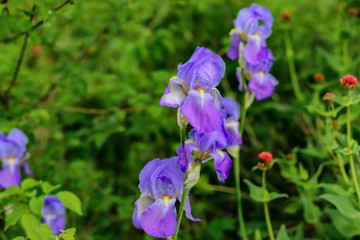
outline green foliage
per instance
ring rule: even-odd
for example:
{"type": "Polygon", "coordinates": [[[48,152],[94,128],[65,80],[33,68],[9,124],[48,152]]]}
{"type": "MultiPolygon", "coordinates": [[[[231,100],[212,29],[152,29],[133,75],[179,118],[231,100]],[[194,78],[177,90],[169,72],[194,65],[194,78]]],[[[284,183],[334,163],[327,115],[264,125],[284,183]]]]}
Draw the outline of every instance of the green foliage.
{"type": "MultiPolygon", "coordinates": [[[[152,159],[175,156],[179,138],[176,123],[176,110],[159,106],[159,101],[171,76],[176,74],[178,63],[187,61],[197,46],[206,46],[223,57],[227,67],[226,75],[219,87],[223,96],[238,96],[238,82],[235,76],[237,62],[229,60],[225,54],[230,42],[228,33],[239,10],[250,5],[252,1],[219,0],[199,1],[146,0],[124,1],[9,0],[0,2],[0,130],[6,134],[14,127],[22,129],[29,138],[28,151],[30,155],[28,163],[35,176],[24,178],[21,186],[13,186],[0,191],[0,228],[7,230],[0,234],[1,239],[33,239],[76,239],[74,229],[69,229],[55,237],[46,225],[41,225],[41,211],[44,195],[57,195],[68,208],[67,227],[76,227],[78,239],[130,239],[153,239],[134,227],[131,220],[135,201],[138,197],[138,176],[143,166],[152,159]],[[11,84],[25,36],[24,32],[28,33],[28,40],[16,82],[11,84]]],[[[243,139],[243,149],[241,153],[241,175],[248,187],[243,184],[243,207],[249,234],[257,240],[265,236],[264,213],[257,202],[277,201],[269,205],[272,222],[279,239],[301,239],[354,238],[360,235],[357,198],[350,168],[350,156],[354,156],[357,180],[360,176],[358,161],[360,148],[356,141],[360,136],[359,87],[355,88],[352,99],[347,98],[347,90],[339,85],[339,78],[348,73],[360,77],[359,18],[347,14],[349,6],[360,10],[359,2],[332,0],[305,1],[261,0],[256,2],[270,9],[275,19],[272,34],[267,43],[276,58],[271,72],[280,82],[270,100],[254,101],[248,112],[243,139]],[[256,165],[256,154],[265,150],[278,157],[278,165],[268,170],[267,191],[259,187],[261,180],[251,169],[256,165]],[[304,100],[294,97],[289,64],[292,60],[304,100]],[[346,130],[347,106],[351,106],[352,140],[348,149],[346,130]],[[313,80],[314,73],[322,73],[326,80],[320,83],[313,80]],[[281,13],[286,10],[293,16],[288,22],[281,19],[281,13]],[[344,178],[338,162],[343,161],[349,181],[344,178]],[[295,236],[286,233],[284,222],[291,229],[298,228],[295,236]],[[321,98],[327,92],[334,92],[336,97],[321,98]],[[325,100],[335,100],[332,108],[325,100]],[[292,48],[285,44],[289,40],[292,48]]],[[[232,171],[225,185],[218,185],[211,163],[203,165],[200,183],[191,190],[192,214],[204,220],[198,224],[183,220],[181,239],[235,239],[237,235],[236,202],[232,171]]]]}

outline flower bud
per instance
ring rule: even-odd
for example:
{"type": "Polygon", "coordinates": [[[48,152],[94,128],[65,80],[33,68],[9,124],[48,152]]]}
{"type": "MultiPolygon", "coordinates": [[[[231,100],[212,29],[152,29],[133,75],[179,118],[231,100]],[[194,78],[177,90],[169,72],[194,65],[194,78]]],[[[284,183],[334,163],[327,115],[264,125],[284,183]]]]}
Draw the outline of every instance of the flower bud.
{"type": "Polygon", "coordinates": [[[354,16],[354,17],[358,16],[358,10],[355,8],[350,8],[348,9],[348,13],[350,16],[354,16]]]}
{"type": "Polygon", "coordinates": [[[341,79],[340,80],[341,85],[346,86],[349,90],[354,89],[358,82],[357,78],[351,75],[347,75],[345,76],[341,79]]]}
{"type": "Polygon", "coordinates": [[[180,128],[181,129],[185,129],[187,126],[189,122],[187,118],[183,115],[180,109],[180,108],[179,106],[177,113],[177,121],[178,125],[180,128]]]}
{"type": "Polygon", "coordinates": [[[283,21],[287,21],[291,20],[292,16],[292,15],[290,11],[286,11],[286,10],[282,12],[281,13],[281,18],[283,21]]]}
{"type": "Polygon", "coordinates": [[[316,83],[324,82],[325,80],[325,76],[321,73],[317,73],[313,75],[313,78],[316,83]]]}
{"type": "Polygon", "coordinates": [[[196,161],[192,158],[189,169],[187,175],[187,177],[184,183],[184,187],[189,189],[196,185],[200,177],[200,171],[201,165],[200,161],[197,161],[197,163],[194,162],[196,161]]]}
{"type": "Polygon", "coordinates": [[[329,104],[333,104],[334,102],[334,100],[330,99],[324,99],[326,97],[333,97],[337,96],[333,93],[327,93],[323,96],[324,101],[328,101],[329,104]]]}

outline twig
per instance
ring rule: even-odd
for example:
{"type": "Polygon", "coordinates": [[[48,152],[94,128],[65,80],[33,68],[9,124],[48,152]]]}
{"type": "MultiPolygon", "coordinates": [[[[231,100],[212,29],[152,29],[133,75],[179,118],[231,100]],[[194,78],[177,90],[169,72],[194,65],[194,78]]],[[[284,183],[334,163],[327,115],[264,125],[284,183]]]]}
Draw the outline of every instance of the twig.
{"type": "MultiPolygon", "coordinates": [[[[7,43],[15,40],[20,37],[20,36],[25,35],[29,33],[29,31],[31,31],[41,26],[44,22],[44,20],[41,20],[31,27],[31,29],[24,31],[23,31],[12,36],[4,39],[1,39],[0,42],[7,43]]],[[[73,0],[68,0],[66,1],[57,7],[54,8],[54,10],[55,12],[59,10],[66,5],[72,1],[73,0]]]]}

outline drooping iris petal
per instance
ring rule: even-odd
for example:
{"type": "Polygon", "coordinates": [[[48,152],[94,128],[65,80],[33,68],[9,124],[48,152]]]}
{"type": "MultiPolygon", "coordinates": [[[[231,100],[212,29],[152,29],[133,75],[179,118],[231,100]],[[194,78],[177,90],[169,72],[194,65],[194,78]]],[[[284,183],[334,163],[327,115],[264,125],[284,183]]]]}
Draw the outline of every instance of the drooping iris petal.
{"type": "Polygon", "coordinates": [[[42,222],[50,226],[51,230],[56,233],[52,235],[56,235],[60,234],[60,230],[64,230],[65,228],[66,216],[66,208],[57,197],[53,196],[46,196],[44,199],[44,205],[41,210],[42,222]]]}
{"type": "Polygon", "coordinates": [[[184,116],[188,119],[190,123],[197,131],[202,132],[209,132],[213,131],[219,127],[222,122],[221,113],[219,109],[215,106],[213,97],[208,93],[192,90],[190,90],[186,99],[181,107],[181,110],[184,116]]]}
{"type": "Polygon", "coordinates": [[[247,62],[253,65],[255,65],[259,63],[259,59],[258,58],[261,48],[261,46],[264,42],[264,40],[260,38],[261,37],[257,34],[253,34],[255,35],[248,35],[248,41],[244,49],[244,57],[247,62]]]}
{"type": "Polygon", "coordinates": [[[182,80],[174,79],[175,78],[171,79],[169,84],[166,89],[165,92],[160,101],[160,105],[162,106],[175,107],[179,107],[182,103],[186,97],[186,93],[184,89],[185,84],[182,80]]]}
{"type": "Polygon", "coordinates": [[[248,86],[254,93],[257,100],[260,100],[265,99],[271,96],[275,89],[275,85],[277,84],[277,80],[270,74],[266,73],[266,74],[259,72],[252,75],[251,80],[248,86]]]}
{"type": "Polygon", "coordinates": [[[232,142],[231,146],[236,145],[242,145],[242,139],[239,132],[239,123],[238,121],[230,120],[225,122],[224,125],[227,131],[232,137],[232,142]]]}
{"type": "Polygon", "coordinates": [[[232,165],[232,161],[226,152],[224,152],[220,150],[218,150],[214,155],[213,153],[214,161],[214,165],[219,181],[224,182],[227,178],[232,165]]]}
{"type": "Polygon", "coordinates": [[[190,201],[188,196],[187,195],[186,202],[184,207],[185,213],[187,218],[193,221],[201,221],[201,219],[197,218],[195,218],[192,216],[191,209],[190,201]]]}
{"type": "Polygon", "coordinates": [[[159,199],[159,198],[141,214],[140,220],[140,224],[146,233],[152,236],[160,238],[164,238],[172,236],[175,233],[177,224],[176,214],[175,207],[176,198],[168,199],[159,199]]]}
{"type": "Polygon", "coordinates": [[[180,145],[176,152],[178,154],[179,158],[178,157],[178,162],[183,172],[188,172],[190,165],[191,159],[191,155],[192,151],[197,150],[197,146],[196,148],[195,143],[193,140],[189,139],[190,140],[186,140],[182,145],[180,145]]]}
{"type": "Polygon", "coordinates": [[[22,165],[23,168],[26,174],[31,175],[33,174],[29,167],[28,168],[28,164],[27,161],[24,161],[22,165]]]}
{"type": "Polygon", "coordinates": [[[135,209],[132,216],[133,223],[135,227],[141,229],[140,218],[142,214],[148,207],[152,205],[155,201],[151,196],[147,195],[142,195],[135,203],[135,209]]]}
{"type": "Polygon", "coordinates": [[[220,124],[222,125],[217,129],[215,131],[203,133],[199,133],[194,130],[194,129],[190,131],[189,136],[190,138],[195,140],[195,145],[201,148],[202,152],[204,152],[209,151],[213,153],[214,152],[218,149],[222,149],[230,146],[232,142],[233,141],[231,136],[226,130],[224,124],[220,124]]]}
{"type": "Polygon", "coordinates": [[[14,185],[20,185],[21,181],[21,175],[20,171],[18,167],[14,167],[6,166],[8,167],[4,167],[3,170],[0,171],[0,186],[4,188],[7,188],[14,185]]]}
{"type": "Polygon", "coordinates": [[[238,58],[239,56],[239,45],[241,41],[241,38],[238,32],[236,31],[234,31],[230,33],[230,47],[227,52],[227,56],[232,60],[234,60],[238,58]]]}
{"type": "Polygon", "coordinates": [[[238,103],[233,99],[228,97],[224,97],[226,98],[223,98],[222,105],[225,111],[228,116],[227,121],[231,121],[231,120],[235,121],[239,120],[240,116],[240,109],[238,103]]]}

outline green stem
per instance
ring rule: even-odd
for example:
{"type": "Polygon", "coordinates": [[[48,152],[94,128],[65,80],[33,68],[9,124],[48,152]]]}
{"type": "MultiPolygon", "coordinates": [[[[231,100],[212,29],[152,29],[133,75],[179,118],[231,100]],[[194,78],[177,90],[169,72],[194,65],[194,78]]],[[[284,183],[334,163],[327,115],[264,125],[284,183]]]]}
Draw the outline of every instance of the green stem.
{"type": "MultiPolygon", "coordinates": [[[[268,207],[268,203],[266,202],[264,202],[264,210],[265,218],[267,226],[270,239],[271,240],[275,240],[274,235],[271,223],[268,207]]],[[[263,190],[265,193],[266,187],[266,171],[263,171],[262,178],[262,184],[263,190]]]]}
{"type": "MultiPolygon", "coordinates": [[[[359,203],[359,207],[360,205],[360,191],[356,175],[355,167],[354,162],[353,156],[352,152],[349,156],[350,165],[352,177],[357,195],[357,196],[359,203]]],[[[349,102],[347,108],[347,143],[348,151],[352,151],[351,140],[351,115],[350,106],[351,106],[349,102]]],[[[350,92],[349,90],[349,101],[350,103],[351,95],[350,97],[350,92]]]]}
{"type": "Polygon", "coordinates": [[[184,208],[186,200],[187,195],[190,189],[188,188],[184,188],[184,189],[181,202],[180,207],[178,213],[177,226],[175,234],[173,235],[173,239],[176,240],[177,238],[180,227],[181,222],[184,210],[184,208]]]}
{"type": "Polygon", "coordinates": [[[241,235],[243,240],[247,240],[248,238],[247,239],[245,224],[243,216],[242,205],[241,187],[240,180],[240,150],[239,152],[239,156],[235,158],[234,159],[234,163],[235,179],[236,189],[237,201],[238,219],[240,226],[241,235]]]}
{"type": "Polygon", "coordinates": [[[339,161],[339,164],[340,170],[343,176],[345,182],[348,186],[350,183],[350,181],[345,169],[342,157],[338,152],[337,154],[336,154],[339,161]]]}
{"type": "Polygon", "coordinates": [[[297,74],[295,68],[294,56],[294,52],[292,46],[289,32],[287,30],[284,34],[285,43],[286,51],[286,55],[288,60],[290,76],[291,81],[296,98],[302,102],[304,101],[304,98],[301,91],[299,86],[297,74]]]}
{"type": "MultiPolygon", "coordinates": [[[[240,179],[240,149],[238,155],[238,156],[234,158],[234,167],[235,183],[237,199],[238,220],[239,221],[241,236],[243,240],[247,240],[246,230],[245,223],[243,215],[242,206],[241,188],[240,179]]],[[[240,136],[243,136],[243,134],[245,123],[247,108],[245,107],[246,105],[246,101],[245,94],[243,94],[243,98],[241,104],[242,116],[241,114],[240,132],[240,136]]],[[[242,69],[242,80],[243,90],[245,86],[245,84],[244,69],[243,71],[242,69]]]]}

